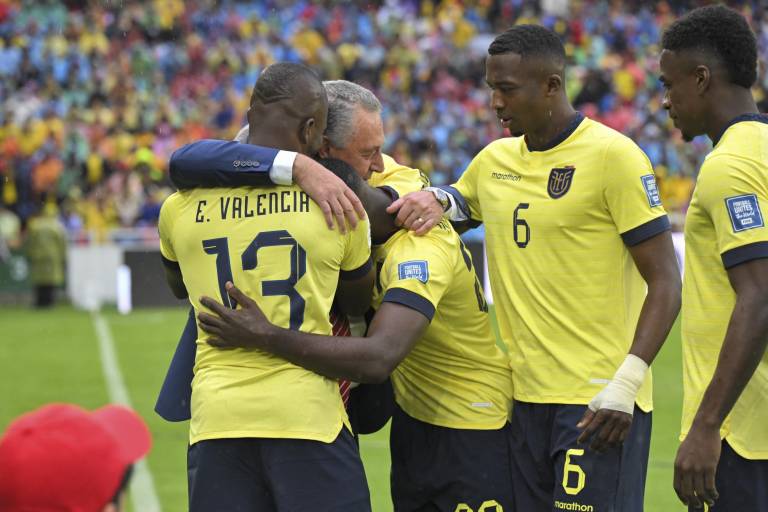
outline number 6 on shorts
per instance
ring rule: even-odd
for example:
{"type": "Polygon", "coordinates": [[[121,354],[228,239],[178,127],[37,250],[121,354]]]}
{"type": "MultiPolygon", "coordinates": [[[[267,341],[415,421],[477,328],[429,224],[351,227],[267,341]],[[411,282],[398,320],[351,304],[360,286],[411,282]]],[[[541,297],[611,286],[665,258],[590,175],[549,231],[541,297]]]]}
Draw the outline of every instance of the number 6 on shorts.
{"type": "Polygon", "coordinates": [[[584,455],[584,449],[568,449],[565,455],[564,471],[562,484],[563,488],[568,495],[575,495],[582,491],[585,486],[586,476],[585,472],[576,464],[571,462],[571,457],[576,457],[584,455]],[[577,482],[575,486],[569,486],[569,475],[575,473],[577,478],[577,482]]]}

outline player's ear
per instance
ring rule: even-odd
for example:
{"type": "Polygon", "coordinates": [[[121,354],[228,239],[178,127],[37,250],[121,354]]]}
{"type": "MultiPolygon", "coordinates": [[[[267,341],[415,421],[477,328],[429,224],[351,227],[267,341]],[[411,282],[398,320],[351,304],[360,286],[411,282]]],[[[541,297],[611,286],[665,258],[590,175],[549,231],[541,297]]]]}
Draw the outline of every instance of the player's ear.
{"type": "Polygon", "coordinates": [[[551,96],[559,92],[562,87],[563,83],[562,77],[558,74],[554,74],[548,75],[546,85],[547,83],[547,95],[551,96]]]}
{"type": "Polygon", "coordinates": [[[299,134],[299,142],[304,146],[310,146],[313,139],[314,131],[317,126],[314,117],[310,117],[303,120],[300,125],[299,134]]]}
{"type": "Polygon", "coordinates": [[[322,158],[330,158],[330,148],[331,146],[328,137],[324,135],[323,138],[322,144],[318,152],[318,156],[322,158]]]}
{"type": "MultiPolygon", "coordinates": [[[[246,114],[247,124],[248,128],[251,125],[253,120],[256,115],[253,108],[249,107],[249,108],[246,114]]],[[[241,130],[241,131],[246,128],[244,126],[241,130]]]]}
{"type": "Polygon", "coordinates": [[[711,71],[709,67],[703,64],[697,66],[694,71],[695,78],[696,82],[697,91],[700,94],[704,92],[709,88],[711,81],[711,71]]]}

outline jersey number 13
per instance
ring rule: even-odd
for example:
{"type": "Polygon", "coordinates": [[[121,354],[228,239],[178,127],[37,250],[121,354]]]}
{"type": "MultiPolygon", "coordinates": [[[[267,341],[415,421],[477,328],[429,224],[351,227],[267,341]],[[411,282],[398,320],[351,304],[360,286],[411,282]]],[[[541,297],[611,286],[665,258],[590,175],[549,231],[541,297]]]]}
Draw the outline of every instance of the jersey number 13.
{"type": "MultiPolygon", "coordinates": [[[[258,265],[258,250],[267,247],[290,246],[290,276],[286,279],[262,281],[262,296],[288,296],[290,303],[290,329],[298,330],[303,323],[305,308],[305,299],[296,291],[295,286],[298,281],[306,272],[306,250],[285,230],[261,232],[257,235],[241,255],[242,269],[246,271],[255,269],[258,265]]],[[[228,237],[222,237],[202,241],[203,250],[208,254],[216,255],[216,267],[220,294],[223,303],[233,309],[238,305],[227,293],[225,287],[226,281],[233,281],[229,254],[228,237]]]]}

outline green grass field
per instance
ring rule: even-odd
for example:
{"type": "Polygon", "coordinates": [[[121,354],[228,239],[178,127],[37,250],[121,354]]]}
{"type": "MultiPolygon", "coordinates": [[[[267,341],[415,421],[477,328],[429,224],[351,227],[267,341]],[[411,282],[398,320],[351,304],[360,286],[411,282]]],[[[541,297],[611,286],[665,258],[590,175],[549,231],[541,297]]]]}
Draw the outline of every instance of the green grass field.
{"type": "MultiPolygon", "coordinates": [[[[64,307],[45,312],[2,306],[0,310],[0,324],[3,328],[3,338],[0,342],[0,431],[16,416],[51,401],[75,402],[87,408],[95,408],[110,401],[101,364],[98,339],[91,314],[64,307]]],[[[186,311],[182,309],[139,310],[125,317],[109,309],[101,313],[112,333],[120,369],[133,406],[148,421],[155,443],[147,461],[163,511],[183,511],[187,509],[185,457],[188,425],[163,422],[153,411],[154,402],[168,363],[186,318],[186,311]]],[[[655,382],[655,409],[653,421],[653,436],[646,492],[646,510],[650,512],[671,512],[684,510],[675,497],[671,484],[673,459],[676,448],[682,395],[679,328],[676,324],[672,334],[653,366],[655,382]]],[[[388,476],[389,472],[388,435],[385,430],[374,435],[362,437],[361,446],[375,512],[390,511],[388,476]]]]}

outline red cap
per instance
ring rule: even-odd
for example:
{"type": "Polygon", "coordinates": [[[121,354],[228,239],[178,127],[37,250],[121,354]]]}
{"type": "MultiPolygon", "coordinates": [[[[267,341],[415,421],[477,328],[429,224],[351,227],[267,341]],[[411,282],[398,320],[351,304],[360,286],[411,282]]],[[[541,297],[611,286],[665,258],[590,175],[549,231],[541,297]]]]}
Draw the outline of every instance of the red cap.
{"type": "Polygon", "coordinates": [[[50,404],[23,415],[10,424],[0,442],[0,510],[7,512],[40,512],[44,511],[99,512],[116,493],[127,468],[147,453],[151,445],[150,433],[142,419],[133,410],[117,405],[108,405],[92,412],[70,404],[50,404]]]}

